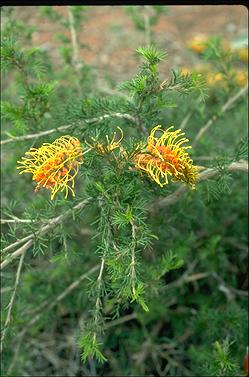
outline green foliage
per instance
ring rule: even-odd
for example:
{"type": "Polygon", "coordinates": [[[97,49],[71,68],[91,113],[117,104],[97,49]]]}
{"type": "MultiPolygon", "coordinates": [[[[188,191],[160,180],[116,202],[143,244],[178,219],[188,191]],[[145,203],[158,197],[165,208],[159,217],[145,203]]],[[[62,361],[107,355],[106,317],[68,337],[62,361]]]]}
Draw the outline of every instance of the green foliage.
{"type": "Polygon", "coordinates": [[[155,25],[156,25],[162,15],[167,15],[169,12],[169,7],[165,6],[161,6],[156,5],[152,6],[126,6],[125,9],[126,12],[130,17],[135,27],[138,31],[151,33],[151,32],[150,28],[155,25]]]}
{"type": "Polygon", "coordinates": [[[96,333],[92,333],[90,332],[85,335],[80,337],[79,342],[78,341],[79,345],[83,350],[82,355],[82,361],[85,362],[89,357],[94,358],[95,356],[99,363],[102,363],[108,360],[104,357],[104,356],[99,349],[99,347],[101,344],[97,342],[96,337],[96,333]]]}
{"type": "MultiPolygon", "coordinates": [[[[140,47],[136,49],[136,52],[140,54],[149,64],[151,66],[158,64],[159,62],[164,60],[165,59],[167,55],[165,51],[158,50],[154,47],[156,46],[150,45],[152,46],[144,47],[140,47]]],[[[151,69],[153,69],[152,66],[151,69]]]]}
{"type": "Polygon", "coordinates": [[[159,264],[159,267],[156,268],[160,271],[154,270],[153,273],[154,277],[158,280],[168,272],[172,270],[177,269],[183,266],[185,260],[181,259],[170,250],[170,251],[163,255],[159,264]]]}
{"type": "Polygon", "coordinates": [[[4,23],[1,48],[3,75],[2,104],[2,193],[3,205],[2,217],[3,303],[3,375],[59,375],[62,370],[68,375],[91,375],[238,376],[242,374],[242,360],[247,342],[246,262],[247,224],[248,215],[245,206],[247,181],[244,164],[249,156],[245,126],[246,114],[245,98],[241,95],[226,112],[221,109],[240,89],[233,78],[237,62],[223,48],[218,38],[211,39],[202,57],[224,73],[226,86],[210,89],[200,73],[182,74],[181,70],[173,66],[169,77],[161,77],[161,69],[170,55],[152,42],[150,27],[162,17],[167,17],[167,6],[126,7],[138,29],[146,34],[145,45],[135,49],[140,64],[133,78],[128,72],[124,82],[114,82],[111,96],[97,86],[98,70],[87,65],[75,51],[72,35],[75,31],[79,50],[92,47],[79,44],[78,36],[92,8],[83,6],[69,6],[61,13],[50,5],[39,9],[39,14],[58,26],[56,56],[31,44],[34,27],[25,27],[13,9],[4,9],[4,23]],[[152,128],[159,124],[165,129],[174,124],[176,129],[183,128],[190,146],[199,132],[215,116],[215,122],[188,153],[200,170],[201,179],[194,190],[174,181],[162,188],[135,168],[133,158],[142,149],[152,128]],[[79,138],[83,150],[83,162],[75,179],[75,197],[65,198],[61,192],[51,202],[49,190],[34,191],[34,182],[28,174],[19,175],[15,165],[28,150],[53,141],[64,134],[79,138]],[[111,142],[119,144],[113,150],[109,149],[111,142]]]}
{"type": "Polygon", "coordinates": [[[242,159],[247,160],[248,158],[248,142],[247,138],[242,138],[238,144],[237,149],[236,147],[234,159],[235,161],[244,160],[242,159]]]}

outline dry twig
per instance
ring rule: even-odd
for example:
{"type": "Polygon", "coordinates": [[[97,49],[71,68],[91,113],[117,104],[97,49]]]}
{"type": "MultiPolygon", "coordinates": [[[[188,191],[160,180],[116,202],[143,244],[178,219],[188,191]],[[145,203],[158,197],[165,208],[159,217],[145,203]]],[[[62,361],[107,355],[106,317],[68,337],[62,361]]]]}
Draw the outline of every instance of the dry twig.
{"type": "Polygon", "coordinates": [[[16,275],[16,278],[13,293],[12,293],[10,301],[8,305],[8,311],[4,326],[1,337],[1,341],[0,352],[1,354],[3,350],[3,344],[6,333],[8,328],[8,324],[10,323],[11,318],[11,314],[13,306],[16,293],[20,278],[21,270],[22,267],[25,254],[25,252],[24,252],[21,257],[19,263],[16,275]]]}
{"type": "MultiPolygon", "coordinates": [[[[175,203],[183,193],[187,191],[187,186],[182,185],[172,194],[169,195],[164,198],[159,199],[153,203],[150,207],[151,212],[175,203]]],[[[232,164],[228,165],[226,169],[229,171],[241,171],[248,172],[248,162],[243,160],[240,161],[231,163],[232,164]]],[[[199,181],[203,181],[213,177],[220,173],[218,169],[207,169],[205,170],[199,174],[199,181]]]]}
{"type": "MultiPolygon", "coordinates": [[[[95,265],[92,269],[87,272],[83,274],[76,280],[72,283],[61,293],[54,300],[50,301],[50,304],[43,308],[47,310],[47,311],[52,309],[54,307],[62,300],[71,292],[76,288],[78,287],[81,282],[85,279],[86,279],[92,274],[99,269],[100,265],[98,264],[99,265],[95,265]]],[[[12,361],[8,370],[9,375],[16,363],[22,340],[28,329],[38,321],[42,315],[43,312],[40,312],[32,318],[18,335],[18,341],[15,349],[14,354],[12,361]]]]}
{"type": "Polygon", "coordinates": [[[93,198],[87,198],[76,205],[71,209],[70,209],[63,214],[50,220],[47,224],[43,226],[37,231],[28,236],[21,239],[8,246],[2,250],[3,253],[8,251],[26,242],[26,243],[19,248],[11,254],[9,254],[1,264],[0,269],[2,269],[8,265],[12,260],[18,257],[24,253],[33,245],[35,238],[46,234],[64,221],[75,211],[83,209],[91,200],[93,198]]]}
{"type": "MultiPolygon", "coordinates": [[[[224,113],[230,109],[234,102],[235,102],[247,92],[248,92],[248,85],[244,87],[237,93],[237,94],[230,98],[228,100],[223,106],[219,114],[219,117],[223,115],[224,113]]],[[[218,117],[218,115],[214,115],[200,130],[196,136],[192,144],[193,148],[206,131],[207,132],[214,122],[218,117]]]]}
{"type": "MultiPolygon", "coordinates": [[[[60,126],[60,127],[33,134],[30,134],[22,136],[14,137],[16,136],[11,136],[11,138],[3,140],[0,141],[0,145],[6,144],[11,142],[28,140],[29,139],[35,139],[55,132],[62,131],[66,130],[75,126],[76,125],[70,125],[60,126]]],[[[86,119],[82,120],[83,123],[90,124],[97,122],[100,122],[106,119],[113,117],[121,118],[129,120],[134,123],[137,123],[137,121],[132,115],[125,113],[121,113],[117,112],[117,113],[104,114],[104,115],[97,117],[89,119],[86,119]]]]}

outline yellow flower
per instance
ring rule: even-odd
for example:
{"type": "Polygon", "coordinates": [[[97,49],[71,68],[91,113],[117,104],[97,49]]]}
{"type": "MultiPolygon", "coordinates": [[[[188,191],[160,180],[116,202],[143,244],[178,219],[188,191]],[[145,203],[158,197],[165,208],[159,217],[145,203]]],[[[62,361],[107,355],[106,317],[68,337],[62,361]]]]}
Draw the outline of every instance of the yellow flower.
{"type": "Polygon", "coordinates": [[[90,148],[94,149],[101,154],[104,154],[112,152],[115,149],[120,147],[120,142],[122,141],[123,137],[123,132],[121,128],[119,127],[117,127],[119,130],[121,134],[120,138],[116,141],[115,142],[116,136],[116,132],[114,132],[112,140],[110,142],[108,135],[106,135],[107,144],[100,143],[97,139],[92,137],[91,139],[93,140],[93,144],[91,144],[87,142],[86,143],[90,148]]]}
{"type": "Polygon", "coordinates": [[[190,68],[184,67],[182,68],[181,69],[180,74],[183,76],[185,76],[189,74],[191,74],[191,72],[190,68]]]}
{"type": "Polygon", "coordinates": [[[189,41],[187,45],[188,47],[188,48],[197,53],[201,53],[205,51],[206,47],[206,43],[208,39],[208,37],[204,35],[200,34],[201,35],[196,35],[193,39],[189,41]]]}
{"type": "Polygon", "coordinates": [[[248,80],[247,75],[248,74],[244,71],[239,70],[241,71],[236,72],[235,79],[238,85],[242,87],[246,85],[248,80]]]}
{"type": "Polygon", "coordinates": [[[245,48],[241,48],[239,51],[239,56],[242,61],[246,63],[248,62],[248,47],[243,47],[245,48]]]}
{"type": "Polygon", "coordinates": [[[206,79],[208,84],[211,86],[213,86],[217,84],[222,84],[224,83],[224,79],[222,73],[217,73],[209,72],[207,75],[206,79]]]}
{"type": "Polygon", "coordinates": [[[35,190],[36,193],[41,187],[45,187],[51,190],[51,199],[53,200],[55,194],[59,191],[63,192],[65,189],[65,198],[67,198],[69,190],[71,191],[73,196],[75,196],[74,189],[74,179],[78,172],[79,165],[82,163],[83,157],[82,147],[81,147],[80,142],[77,138],[66,135],[57,139],[52,143],[43,143],[40,148],[32,148],[24,154],[30,157],[22,157],[22,161],[16,161],[22,166],[18,166],[17,169],[23,169],[19,174],[26,172],[33,174],[33,178],[37,183],[35,190]]]}
{"type": "Polygon", "coordinates": [[[172,177],[172,181],[181,181],[188,184],[194,189],[198,176],[198,171],[196,166],[193,166],[193,162],[186,151],[188,149],[192,146],[182,146],[182,144],[188,142],[186,138],[181,136],[185,135],[180,129],[173,131],[169,131],[175,127],[171,126],[166,130],[162,129],[160,124],[152,129],[150,134],[147,140],[146,149],[137,154],[134,159],[135,167],[139,170],[145,171],[150,178],[162,187],[169,183],[168,178],[170,176],[172,177]],[[155,134],[157,132],[161,132],[161,136],[156,138],[155,134]]]}

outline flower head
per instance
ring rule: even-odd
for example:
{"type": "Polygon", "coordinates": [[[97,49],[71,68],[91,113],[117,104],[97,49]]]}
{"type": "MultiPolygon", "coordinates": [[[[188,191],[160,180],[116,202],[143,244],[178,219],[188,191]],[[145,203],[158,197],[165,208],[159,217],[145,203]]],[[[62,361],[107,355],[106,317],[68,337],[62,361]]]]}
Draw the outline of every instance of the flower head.
{"type": "Polygon", "coordinates": [[[208,39],[207,35],[199,34],[195,36],[194,37],[194,38],[188,42],[187,46],[193,51],[197,53],[201,53],[205,51],[206,47],[206,43],[208,39]]]}
{"type": "Polygon", "coordinates": [[[17,169],[23,169],[19,174],[26,172],[33,174],[33,179],[38,183],[34,191],[38,191],[41,187],[45,187],[51,190],[51,199],[53,199],[56,193],[59,191],[63,192],[65,189],[65,198],[67,198],[69,190],[71,191],[73,196],[75,196],[74,189],[74,179],[78,172],[78,168],[82,161],[83,154],[80,142],[77,138],[66,135],[57,139],[52,143],[43,143],[40,148],[32,148],[24,154],[30,157],[22,157],[22,161],[17,162],[22,166],[18,166],[17,169]]]}
{"type": "Polygon", "coordinates": [[[120,138],[116,141],[116,132],[114,132],[111,142],[109,139],[108,135],[106,135],[106,139],[107,143],[100,143],[97,139],[92,137],[93,144],[87,143],[87,144],[90,148],[94,149],[101,154],[106,154],[111,152],[115,149],[120,147],[120,142],[122,141],[123,137],[123,132],[121,128],[119,127],[117,127],[119,130],[121,134],[120,138]]]}
{"type": "Polygon", "coordinates": [[[167,130],[163,130],[160,125],[158,125],[152,129],[148,138],[145,151],[139,152],[135,157],[135,167],[139,170],[145,171],[150,178],[162,187],[168,183],[168,177],[171,176],[173,181],[181,181],[187,183],[193,188],[194,188],[198,176],[197,167],[193,166],[193,162],[186,151],[188,149],[192,146],[181,146],[189,140],[184,137],[180,137],[186,135],[179,129],[174,131],[170,131],[174,126],[169,127],[167,130]],[[157,132],[161,132],[161,136],[156,138],[155,134],[157,132]]]}
{"type": "Polygon", "coordinates": [[[241,70],[237,71],[235,76],[235,80],[238,85],[242,87],[246,85],[248,80],[248,79],[247,75],[248,76],[246,71],[241,70]]]}

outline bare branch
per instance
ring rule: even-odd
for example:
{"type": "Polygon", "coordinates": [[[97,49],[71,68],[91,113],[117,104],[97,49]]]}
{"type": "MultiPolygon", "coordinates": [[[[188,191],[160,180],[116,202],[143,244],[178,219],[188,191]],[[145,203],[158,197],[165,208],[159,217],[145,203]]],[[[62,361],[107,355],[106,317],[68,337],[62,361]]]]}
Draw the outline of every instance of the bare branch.
{"type": "MultiPolygon", "coordinates": [[[[50,310],[54,307],[62,300],[71,292],[76,288],[78,287],[81,282],[85,279],[86,279],[92,274],[99,269],[100,265],[98,265],[100,264],[96,265],[91,269],[87,272],[81,275],[77,280],[72,283],[58,296],[47,306],[43,306],[47,308],[46,309],[46,310],[50,310]]],[[[8,374],[10,373],[15,365],[21,344],[23,338],[26,333],[30,327],[38,321],[42,315],[43,312],[40,312],[29,321],[23,329],[17,336],[18,340],[16,345],[14,354],[11,365],[10,366],[8,370],[8,374]]]]}
{"type": "Polygon", "coordinates": [[[25,237],[20,240],[17,241],[5,248],[2,252],[5,252],[16,247],[25,242],[27,242],[26,243],[10,255],[7,256],[5,260],[1,263],[0,268],[1,269],[2,269],[8,265],[12,260],[18,257],[24,253],[27,249],[31,247],[34,242],[35,237],[37,237],[46,234],[57,226],[70,216],[71,216],[72,212],[77,211],[75,210],[80,210],[86,206],[91,200],[92,198],[91,197],[82,201],[76,205],[71,209],[70,209],[63,214],[49,220],[48,224],[47,224],[43,226],[37,231],[30,235],[25,237]]]}
{"type": "Polygon", "coordinates": [[[14,216],[12,216],[12,219],[0,219],[0,223],[2,224],[13,223],[30,223],[34,222],[34,220],[28,219],[21,219],[14,216]]]}
{"type": "MultiPolygon", "coordinates": [[[[0,143],[1,145],[6,144],[11,142],[28,140],[29,139],[33,139],[41,137],[55,132],[62,131],[66,130],[76,125],[66,125],[64,126],[60,126],[60,127],[48,130],[38,133],[34,134],[30,134],[22,136],[14,137],[16,136],[11,136],[11,138],[5,140],[1,140],[0,143]]],[[[126,113],[121,113],[117,112],[117,113],[104,114],[104,115],[97,117],[89,119],[87,119],[81,120],[87,124],[91,124],[96,122],[100,122],[106,119],[113,117],[121,118],[129,120],[136,124],[137,120],[131,115],[126,113]]]]}
{"type": "Polygon", "coordinates": [[[200,95],[196,102],[195,108],[188,113],[186,115],[183,119],[179,127],[179,129],[183,130],[186,126],[189,120],[196,110],[196,109],[201,101],[202,99],[202,98],[200,95]]]}
{"type": "Polygon", "coordinates": [[[1,270],[5,267],[14,259],[20,256],[20,255],[24,255],[25,252],[31,247],[33,243],[33,239],[30,239],[29,241],[22,246],[12,254],[7,256],[5,260],[1,263],[0,268],[1,270]]]}
{"type": "Polygon", "coordinates": [[[107,322],[105,325],[105,327],[106,329],[122,324],[126,322],[137,318],[137,314],[134,312],[130,314],[119,318],[115,320],[107,322]]]}
{"type": "Polygon", "coordinates": [[[234,296],[237,295],[247,297],[248,295],[248,291],[234,288],[227,285],[223,279],[214,271],[211,274],[217,281],[219,284],[218,289],[223,292],[226,296],[228,300],[234,299],[234,296]]]}
{"type": "Polygon", "coordinates": [[[195,146],[204,133],[208,131],[208,130],[212,125],[216,119],[222,115],[227,111],[230,109],[234,102],[235,102],[248,91],[248,85],[244,87],[237,93],[237,94],[230,98],[228,100],[223,106],[220,112],[218,117],[218,115],[214,115],[199,131],[194,140],[192,144],[193,148],[195,146]]]}
{"type": "Polygon", "coordinates": [[[136,240],[136,226],[134,221],[132,219],[130,222],[132,230],[132,237],[131,248],[132,252],[131,259],[130,267],[130,271],[129,273],[131,277],[132,291],[135,297],[136,291],[135,286],[137,278],[136,275],[135,265],[136,263],[135,258],[136,240]]]}
{"type": "MultiPolygon", "coordinates": [[[[158,200],[152,203],[150,207],[151,212],[153,212],[161,208],[175,203],[182,194],[188,190],[187,186],[183,185],[177,189],[173,194],[171,194],[164,198],[158,200]]],[[[234,162],[229,165],[226,169],[229,171],[241,171],[248,172],[248,162],[243,160],[242,161],[234,162]]],[[[207,169],[199,174],[199,181],[203,181],[213,177],[220,173],[218,169],[207,169]]]]}
{"type": "Polygon", "coordinates": [[[71,125],[65,125],[67,126],[63,126],[45,131],[38,133],[34,134],[30,134],[22,136],[14,137],[16,136],[11,136],[11,138],[5,140],[1,140],[0,143],[1,145],[16,141],[23,141],[25,140],[37,138],[43,136],[56,132],[66,130],[73,126],[71,125]]]}
{"type": "MultiPolygon", "coordinates": [[[[51,303],[47,306],[44,306],[45,309],[46,307],[46,311],[50,310],[53,308],[61,301],[70,293],[76,288],[77,288],[82,281],[87,278],[100,268],[100,264],[96,265],[91,269],[87,272],[83,274],[76,280],[72,283],[61,293],[54,299],[52,301],[48,301],[51,303]]],[[[39,312],[38,314],[31,319],[23,329],[19,335],[18,336],[22,337],[26,332],[33,324],[37,322],[42,315],[42,312],[39,312]]]]}
{"type": "Polygon", "coordinates": [[[19,263],[16,275],[16,278],[14,288],[8,307],[8,311],[4,326],[2,333],[1,340],[0,353],[2,353],[3,349],[3,344],[4,340],[8,327],[8,325],[11,319],[11,314],[15,297],[16,293],[20,278],[21,270],[22,267],[25,254],[25,252],[24,252],[21,257],[19,263]]]}
{"type": "Polygon", "coordinates": [[[76,31],[75,26],[75,22],[73,14],[71,10],[71,6],[67,6],[68,15],[69,21],[69,25],[71,36],[72,45],[73,53],[73,62],[76,73],[79,72],[80,67],[79,56],[79,49],[78,44],[76,31]]]}

